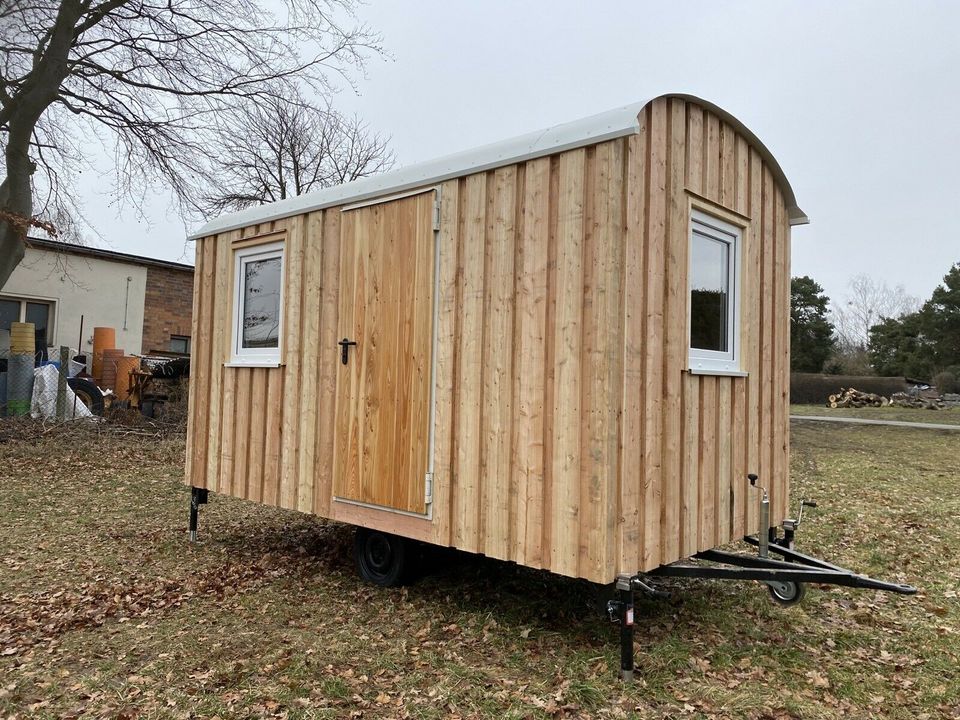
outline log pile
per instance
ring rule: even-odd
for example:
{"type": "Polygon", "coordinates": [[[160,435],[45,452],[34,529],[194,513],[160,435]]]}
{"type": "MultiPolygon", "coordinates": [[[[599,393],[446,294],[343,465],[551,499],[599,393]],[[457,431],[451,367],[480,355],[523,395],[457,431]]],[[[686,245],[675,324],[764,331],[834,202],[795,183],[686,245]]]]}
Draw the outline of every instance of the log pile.
{"type": "Polygon", "coordinates": [[[829,395],[828,400],[828,406],[833,409],[840,408],[882,407],[890,404],[890,402],[886,397],[872,393],[868,393],[860,391],[854,388],[841,388],[839,393],[829,395]]]}
{"type": "Polygon", "coordinates": [[[945,404],[942,398],[927,398],[906,393],[901,392],[892,394],[890,401],[890,405],[898,407],[938,410],[944,408],[945,404]]]}

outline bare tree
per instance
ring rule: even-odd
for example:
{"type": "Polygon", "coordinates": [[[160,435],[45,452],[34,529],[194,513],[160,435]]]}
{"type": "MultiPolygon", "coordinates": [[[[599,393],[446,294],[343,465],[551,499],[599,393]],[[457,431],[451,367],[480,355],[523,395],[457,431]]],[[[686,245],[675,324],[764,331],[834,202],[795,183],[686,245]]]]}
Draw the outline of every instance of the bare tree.
{"type": "Polygon", "coordinates": [[[78,168],[90,167],[89,153],[103,146],[114,149],[117,191],[129,198],[159,179],[168,187],[184,209],[192,208],[210,179],[211,160],[216,156],[218,118],[242,104],[301,93],[327,94],[354,69],[362,68],[368,53],[380,51],[378,35],[352,19],[355,0],[281,0],[278,19],[256,0],[0,0],[0,132],[5,167],[0,192],[0,287],[23,255],[23,239],[29,226],[45,221],[51,232],[70,211],[72,182],[78,168]]]}
{"type": "Polygon", "coordinates": [[[227,117],[222,135],[231,139],[218,149],[217,168],[217,191],[206,195],[205,204],[212,212],[221,212],[300,195],[309,191],[343,183],[391,169],[395,157],[388,147],[388,138],[370,131],[357,117],[348,118],[330,108],[319,109],[301,99],[272,96],[259,103],[240,107],[227,117]]]}
{"type": "Polygon", "coordinates": [[[838,341],[844,350],[865,350],[869,339],[869,331],[872,326],[887,318],[898,318],[919,309],[920,304],[918,299],[908,294],[902,286],[890,287],[883,281],[877,281],[866,275],[859,275],[852,278],[849,284],[850,291],[845,299],[832,308],[832,320],[835,326],[838,341]]]}

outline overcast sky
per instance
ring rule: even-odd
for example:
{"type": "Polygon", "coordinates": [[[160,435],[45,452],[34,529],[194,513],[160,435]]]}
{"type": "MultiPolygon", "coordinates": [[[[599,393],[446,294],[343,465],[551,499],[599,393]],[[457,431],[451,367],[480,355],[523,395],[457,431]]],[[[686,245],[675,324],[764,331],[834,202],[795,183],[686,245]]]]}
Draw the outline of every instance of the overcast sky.
{"type": "MultiPolygon", "coordinates": [[[[812,224],[793,229],[793,275],[811,274],[835,299],[844,297],[850,277],[864,272],[926,300],[952,262],[960,261],[960,223],[952,216],[960,204],[960,2],[751,2],[615,3],[418,1],[412,4],[372,0],[359,10],[362,19],[381,32],[392,59],[370,61],[365,78],[357,78],[359,96],[344,90],[335,103],[341,110],[359,113],[374,129],[388,134],[402,166],[671,92],[696,94],[727,109],[755,132],[779,160],[812,224]]],[[[125,212],[119,219],[111,197],[91,191],[85,202],[89,217],[101,230],[104,247],[192,263],[192,249],[184,247],[185,228],[160,196],[147,203],[149,227],[125,212]]]]}

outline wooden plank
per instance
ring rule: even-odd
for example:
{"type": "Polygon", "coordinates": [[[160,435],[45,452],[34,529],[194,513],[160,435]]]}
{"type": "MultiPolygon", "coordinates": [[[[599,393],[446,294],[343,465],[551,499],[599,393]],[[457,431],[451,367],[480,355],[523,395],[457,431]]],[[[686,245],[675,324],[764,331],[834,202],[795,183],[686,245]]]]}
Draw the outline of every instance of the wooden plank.
{"type": "Polygon", "coordinates": [[[716,529],[715,525],[717,501],[716,493],[717,487],[717,449],[718,377],[701,376],[699,401],[700,409],[700,440],[699,447],[700,465],[699,488],[699,536],[694,540],[698,550],[705,550],[716,546],[716,529]]]}
{"type": "Polygon", "coordinates": [[[702,108],[694,103],[686,102],[687,122],[686,145],[686,185],[693,193],[702,194],[704,170],[704,113],[702,108]]]}
{"type": "Polygon", "coordinates": [[[414,474],[412,482],[406,485],[404,495],[407,508],[415,508],[414,512],[426,513],[426,475],[429,465],[430,409],[432,376],[434,321],[434,300],[436,280],[436,240],[433,227],[433,211],[436,195],[432,192],[419,195],[415,206],[409,209],[414,214],[416,246],[415,261],[415,282],[412,295],[413,323],[410,354],[413,361],[407,378],[402,380],[405,390],[409,390],[408,406],[409,410],[409,436],[413,441],[407,451],[410,468],[414,474]]]}
{"type": "Polygon", "coordinates": [[[563,575],[576,576],[579,548],[580,474],[580,426],[581,408],[580,385],[582,380],[580,352],[582,337],[584,206],[584,183],[586,152],[583,148],[560,154],[558,167],[559,181],[557,232],[557,267],[553,404],[554,431],[553,468],[551,570],[563,575]]]}
{"type": "Polygon", "coordinates": [[[717,116],[710,112],[705,113],[704,166],[704,177],[702,193],[706,198],[720,204],[720,177],[721,173],[720,160],[720,122],[717,116]]]}
{"type": "Polygon", "coordinates": [[[220,453],[219,474],[217,486],[220,493],[229,495],[233,493],[233,482],[235,442],[236,394],[238,368],[225,368],[223,372],[222,399],[222,414],[225,419],[220,429],[220,453]]]}
{"type": "Polygon", "coordinates": [[[735,193],[734,207],[735,211],[742,215],[749,216],[749,166],[750,156],[748,143],[742,135],[737,134],[735,149],[735,193]]]}
{"type": "Polygon", "coordinates": [[[338,207],[320,211],[322,227],[321,262],[322,270],[321,281],[320,334],[318,352],[318,421],[315,429],[316,463],[314,474],[314,512],[323,515],[328,514],[333,492],[333,475],[335,448],[336,416],[336,379],[340,363],[338,341],[338,311],[340,287],[340,245],[341,212],[338,207]]]}
{"type": "Polygon", "coordinates": [[[735,539],[742,537],[747,531],[745,520],[746,504],[749,493],[747,486],[747,454],[748,435],[747,422],[747,379],[735,377],[732,381],[733,388],[732,397],[732,424],[729,430],[732,440],[731,455],[731,493],[730,524],[728,530],[728,538],[735,539]]]}
{"type": "Polygon", "coordinates": [[[550,159],[543,158],[527,162],[524,172],[521,221],[519,236],[516,281],[516,346],[517,368],[514,374],[514,394],[516,401],[513,448],[513,477],[518,486],[513,514],[516,519],[513,554],[517,562],[533,567],[543,567],[541,542],[543,515],[544,453],[544,380],[547,292],[548,232],[550,159]]]}
{"type": "Polygon", "coordinates": [[[774,319],[773,314],[774,292],[774,250],[772,241],[773,231],[773,183],[769,168],[764,166],[762,174],[762,238],[761,242],[762,264],[761,278],[760,389],[761,404],[760,415],[760,483],[773,493],[772,420],[773,387],[772,366],[772,355],[774,348],[774,319]]]}
{"type": "Polygon", "coordinates": [[[701,475],[701,436],[702,430],[700,421],[701,391],[701,376],[685,374],[683,381],[683,404],[684,408],[682,469],[681,473],[683,491],[679,499],[681,503],[680,514],[681,547],[680,552],[686,557],[698,551],[699,531],[699,514],[700,492],[702,488],[701,475]]]}
{"type": "Polygon", "coordinates": [[[263,479],[265,460],[265,445],[267,405],[267,374],[269,370],[265,368],[255,368],[251,370],[252,375],[250,395],[251,400],[249,441],[247,463],[247,498],[257,502],[263,502],[263,479]]]}
{"type": "MultiPolygon", "coordinates": [[[[209,340],[203,345],[197,346],[200,337],[202,324],[201,313],[212,312],[212,308],[202,305],[200,300],[202,283],[194,280],[192,290],[191,336],[194,341],[193,355],[194,371],[193,382],[189,384],[184,480],[186,484],[198,487],[206,487],[205,470],[205,462],[207,441],[204,433],[202,437],[197,437],[197,416],[198,394],[202,395],[201,404],[206,405],[209,401],[209,381],[199,369],[202,363],[201,356],[209,351],[209,340]],[[194,452],[198,453],[198,458],[194,458],[194,452]]],[[[203,270],[203,252],[205,243],[214,243],[215,239],[208,238],[197,240],[195,251],[196,255],[195,278],[201,278],[203,270]]]]}
{"type": "Polygon", "coordinates": [[[778,523],[789,513],[789,380],[790,344],[789,322],[790,314],[790,261],[789,228],[783,194],[779,188],[775,188],[775,238],[776,254],[775,351],[773,357],[775,383],[774,390],[774,448],[778,503],[774,507],[774,521],[778,523]]]}
{"type": "Polygon", "coordinates": [[[587,153],[585,196],[585,229],[583,264],[583,325],[581,347],[581,473],[579,574],[584,577],[610,577],[614,567],[614,529],[618,516],[617,478],[619,473],[619,422],[622,397],[622,354],[619,350],[622,334],[621,278],[623,219],[623,142],[618,140],[600,144],[587,153]]]}
{"type": "Polygon", "coordinates": [[[510,524],[511,447],[513,412],[513,323],[516,193],[516,166],[510,166],[488,173],[485,255],[484,330],[482,384],[482,439],[480,480],[481,532],[483,553],[494,558],[505,559],[509,556],[510,524]]]}
{"type": "MultiPolygon", "coordinates": [[[[742,311],[742,330],[744,337],[745,369],[748,373],[747,396],[747,425],[748,439],[746,451],[746,473],[757,474],[761,473],[760,456],[761,428],[761,357],[760,352],[762,312],[761,304],[763,223],[762,218],[762,161],[756,150],[750,149],[749,189],[751,225],[745,236],[745,261],[742,271],[742,283],[744,290],[744,307],[742,311]]],[[[760,492],[747,486],[744,491],[746,527],[746,534],[756,533],[760,492]]]]}
{"type": "Polygon", "coordinates": [[[479,550],[479,524],[478,520],[480,456],[480,392],[482,385],[482,348],[484,268],[484,237],[486,218],[486,178],[482,173],[465,178],[461,193],[462,217],[460,259],[460,319],[457,382],[458,410],[456,422],[455,459],[455,493],[452,518],[454,546],[474,553],[479,550]]]}
{"type": "Polygon", "coordinates": [[[219,238],[215,248],[215,263],[211,263],[211,274],[203,278],[203,282],[211,287],[210,297],[205,301],[211,304],[208,317],[210,325],[209,340],[210,349],[209,362],[209,426],[207,432],[207,441],[210,446],[207,453],[207,469],[208,487],[219,488],[222,425],[225,419],[233,416],[224,415],[225,401],[225,379],[226,369],[222,365],[230,359],[233,329],[233,297],[234,269],[233,254],[229,240],[240,238],[240,233],[236,231],[219,238]]]}
{"type": "Polygon", "coordinates": [[[784,316],[781,320],[782,325],[781,329],[784,334],[784,341],[780,357],[782,381],[781,396],[782,408],[780,415],[784,428],[783,452],[784,456],[784,481],[786,485],[781,508],[784,517],[791,516],[790,507],[792,500],[790,493],[791,484],[790,477],[791,464],[790,459],[791,448],[790,443],[790,399],[789,395],[790,379],[790,362],[789,299],[791,291],[791,244],[792,240],[791,229],[787,215],[785,210],[781,220],[783,229],[782,254],[784,261],[784,267],[782,275],[784,286],[781,292],[786,299],[784,316]]]}
{"type": "Polygon", "coordinates": [[[545,324],[544,353],[544,481],[542,491],[542,516],[541,561],[544,568],[551,569],[554,522],[554,458],[556,442],[554,391],[556,383],[557,327],[557,298],[558,272],[557,267],[560,189],[559,156],[552,156],[550,160],[548,188],[547,243],[547,277],[546,294],[547,300],[545,324]]]}
{"type": "Polygon", "coordinates": [[[233,373],[234,379],[234,411],[231,416],[234,420],[232,429],[233,443],[233,460],[232,477],[230,481],[230,494],[236,497],[249,499],[247,483],[248,473],[252,373],[250,368],[236,368],[233,373]]]}
{"type": "Polygon", "coordinates": [[[717,442],[717,458],[714,532],[713,541],[715,545],[721,545],[730,541],[732,480],[731,475],[732,467],[733,435],[742,433],[742,427],[731,426],[733,396],[732,389],[733,378],[727,377],[717,378],[718,386],[716,444],[717,442]]]}
{"type": "Polygon", "coordinates": [[[297,508],[297,495],[300,446],[299,438],[301,401],[303,396],[300,390],[303,379],[301,375],[302,354],[301,349],[304,258],[306,226],[303,216],[297,216],[287,221],[289,228],[284,251],[284,293],[283,326],[281,330],[284,386],[292,391],[282,399],[282,432],[280,490],[280,506],[293,509],[297,508]]]}
{"type": "MultiPolygon", "coordinates": [[[[646,230],[644,239],[645,295],[645,312],[644,409],[645,413],[643,463],[644,478],[643,551],[640,570],[651,569],[661,564],[661,558],[665,557],[661,549],[661,513],[664,502],[662,458],[664,370],[664,274],[666,249],[667,181],[666,157],[667,153],[667,115],[666,101],[661,99],[648,105],[648,169],[646,230]]],[[[665,531],[676,533],[675,525],[665,531]]]]}
{"type": "Polygon", "coordinates": [[[459,236],[458,210],[459,200],[459,181],[450,181],[442,185],[440,192],[440,228],[438,237],[439,251],[439,304],[435,392],[436,402],[434,462],[434,522],[436,530],[435,542],[448,545],[451,541],[451,519],[452,503],[451,482],[453,470],[453,442],[456,356],[457,298],[457,275],[459,236]]]}
{"type": "Polygon", "coordinates": [[[723,122],[720,127],[720,204],[729,209],[736,210],[736,134],[728,122],[723,122]]]}
{"type": "Polygon", "coordinates": [[[621,428],[620,498],[618,544],[618,573],[635,573],[641,566],[644,537],[642,529],[645,476],[643,469],[644,441],[644,349],[646,341],[644,333],[644,280],[644,231],[646,220],[647,114],[644,110],[639,116],[640,128],[639,133],[626,139],[625,180],[625,234],[623,246],[622,314],[623,318],[623,376],[621,428]]]}
{"type": "Polygon", "coordinates": [[[391,507],[395,505],[392,476],[379,473],[383,459],[391,457],[394,465],[393,471],[401,475],[409,468],[401,467],[403,459],[396,455],[396,423],[402,420],[383,409],[394,404],[399,386],[398,378],[404,375],[409,358],[401,356],[401,336],[407,333],[404,314],[410,309],[403,307],[400,287],[395,277],[408,268],[399,266],[403,252],[398,241],[400,236],[408,236],[409,228],[401,226],[399,207],[393,203],[385,203],[349,212],[357,216],[356,223],[365,230],[357,236],[365,240],[354,248],[365,265],[365,281],[356,291],[361,303],[355,310],[357,328],[355,358],[361,369],[357,412],[361,431],[361,444],[353,451],[359,460],[359,493],[350,499],[391,507]],[[396,231],[386,233],[388,227],[396,231]]]}
{"type": "MultiPolygon", "coordinates": [[[[747,406],[749,379],[733,379],[732,399],[733,403],[732,419],[733,423],[732,432],[733,436],[731,474],[731,516],[729,532],[731,538],[739,538],[747,532],[745,520],[746,507],[750,493],[747,483],[747,448],[749,441],[749,412],[747,406]]],[[[743,369],[749,371],[753,349],[748,340],[757,332],[755,326],[746,324],[755,317],[750,290],[754,283],[754,279],[749,252],[752,229],[752,224],[742,232],[741,267],[741,335],[739,340],[741,347],[743,369]]],[[[744,137],[738,134],[736,141],[737,163],[736,186],[736,211],[749,218],[751,212],[750,205],[750,148],[744,137]]]]}
{"type": "Polygon", "coordinates": [[[661,562],[669,562],[681,558],[680,515],[682,485],[680,440],[682,435],[683,411],[681,397],[682,371],[687,367],[688,355],[687,326],[687,307],[688,285],[687,275],[688,237],[688,204],[684,191],[685,110],[683,100],[670,99],[668,113],[667,162],[667,204],[664,301],[663,412],[662,454],[663,478],[661,550],[661,562]]]}
{"type": "Polygon", "coordinates": [[[267,406],[264,454],[265,458],[263,476],[263,503],[276,506],[280,504],[280,479],[283,403],[284,395],[284,375],[282,369],[278,368],[267,369],[267,387],[266,400],[267,406]]]}
{"type": "Polygon", "coordinates": [[[313,213],[302,219],[304,227],[304,262],[301,301],[302,306],[300,322],[302,355],[298,385],[301,399],[300,406],[298,436],[299,447],[297,475],[298,479],[295,508],[306,513],[312,510],[315,480],[316,444],[313,440],[319,419],[318,387],[319,359],[325,349],[320,343],[320,320],[323,232],[322,213],[313,213]]]}
{"type": "MultiPolygon", "coordinates": [[[[357,497],[361,491],[359,471],[359,457],[354,453],[361,443],[359,419],[359,386],[362,367],[354,348],[354,362],[345,366],[340,362],[339,349],[334,371],[336,428],[334,435],[334,446],[333,497],[357,497]]],[[[336,340],[358,338],[361,333],[354,314],[363,301],[361,293],[365,281],[363,258],[356,248],[363,241],[357,236],[367,229],[358,223],[358,215],[354,213],[341,213],[340,255],[339,260],[339,286],[336,340]]],[[[341,211],[328,209],[328,213],[341,211]]]]}

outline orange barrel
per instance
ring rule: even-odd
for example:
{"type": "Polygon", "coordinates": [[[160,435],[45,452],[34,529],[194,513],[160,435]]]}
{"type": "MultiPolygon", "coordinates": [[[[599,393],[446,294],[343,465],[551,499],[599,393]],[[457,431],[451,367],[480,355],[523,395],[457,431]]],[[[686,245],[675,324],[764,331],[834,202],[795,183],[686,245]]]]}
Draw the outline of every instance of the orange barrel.
{"type": "Polygon", "coordinates": [[[118,369],[117,364],[124,356],[124,352],[122,349],[108,348],[103,350],[102,355],[101,367],[102,377],[100,386],[105,389],[113,389],[116,395],[118,378],[118,369]]]}
{"type": "Polygon", "coordinates": [[[29,355],[33,356],[35,352],[35,327],[33,323],[25,323],[16,322],[11,323],[10,336],[10,353],[18,355],[29,355]]]}
{"type": "Polygon", "coordinates": [[[116,384],[115,393],[118,399],[125,400],[129,397],[130,387],[130,373],[139,369],[140,361],[138,357],[132,356],[124,356],[116,360],[116,384]]]}
{"type": "Polygon", "coordinates": [[[99,381],[102,379],[102,370],[103,352],[105,349],[114,348],[116,344],[116,333],[114,327],[95,327],[93,337],[93,357],[91,371],[93,377],[99,381]]]}

